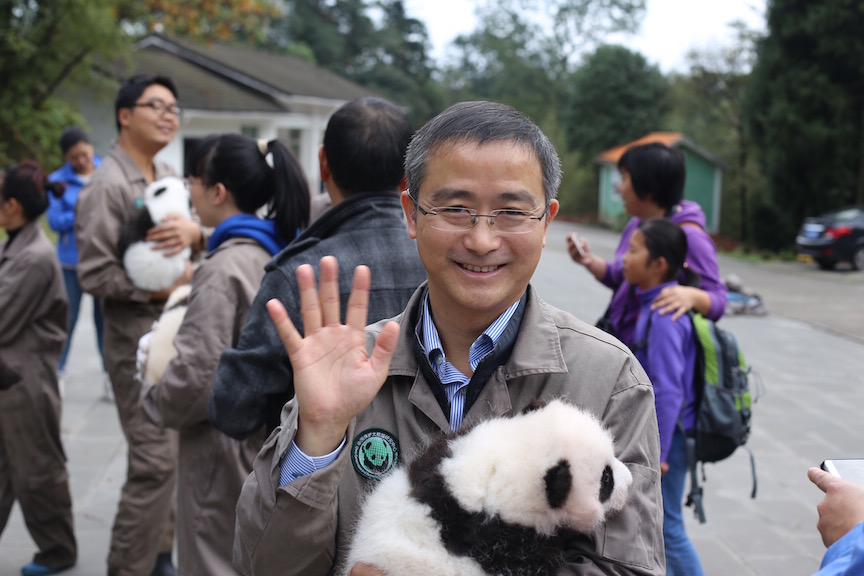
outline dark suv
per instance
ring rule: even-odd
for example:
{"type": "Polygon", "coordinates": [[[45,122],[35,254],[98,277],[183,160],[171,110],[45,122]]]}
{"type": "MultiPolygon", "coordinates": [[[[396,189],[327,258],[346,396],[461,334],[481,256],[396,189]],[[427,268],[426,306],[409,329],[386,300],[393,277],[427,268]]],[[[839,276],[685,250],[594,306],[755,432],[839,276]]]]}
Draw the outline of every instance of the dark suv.
{"type": "Polygon", "coordinates": [[[864,206],[853,206],[830,212],[821,216],[806,218],[796,238],[796,248],[798,253],[812,257],[821,269],[829,270],[834,268],[837,262],[850,262],[854,269],[864,269],[864,206]]]}

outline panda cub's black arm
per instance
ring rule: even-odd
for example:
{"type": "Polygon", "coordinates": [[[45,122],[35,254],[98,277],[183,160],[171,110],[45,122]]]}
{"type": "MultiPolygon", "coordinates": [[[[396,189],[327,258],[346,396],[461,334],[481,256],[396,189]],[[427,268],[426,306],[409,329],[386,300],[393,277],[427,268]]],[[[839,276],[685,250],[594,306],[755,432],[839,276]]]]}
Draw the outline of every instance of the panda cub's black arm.
{"type": "Polygon", "coordinates": [[[140,241],[144,241],[148,230],[155,225],[149,212],[146,208],[139,208],[133,217],[127,220],[122,227],[118,244],[119,252],[121,259],[129,247],[133,244],[140,241]]]}

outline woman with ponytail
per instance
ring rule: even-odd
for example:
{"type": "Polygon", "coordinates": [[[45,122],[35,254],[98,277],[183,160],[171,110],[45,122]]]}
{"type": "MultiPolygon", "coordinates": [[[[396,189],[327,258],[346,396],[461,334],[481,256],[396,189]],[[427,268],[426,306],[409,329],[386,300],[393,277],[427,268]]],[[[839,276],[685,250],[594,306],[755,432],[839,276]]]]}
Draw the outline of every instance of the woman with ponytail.
{"type": "Polygon", "coordinates": [[[49,205],[47,193],[62,194],[64,184],[47,182],[45,175],[36,162],[24,162],[7,172],[0,188],[0,226],[9,236],[0,246],[0,354],[8,372],[15,375],[0,391],[0,533],[5,527],[15,500],[19,503],[28,530],[39,549],[31,562],[22,568],[21,573],[26,576],[54,574],[73,567],[77,557],[68,476],[60,434],[61,407],[56,369],[67,335],[67,300],[61,269],[53,248],[41,228],[39,220],[49,205]]]}
{"type": "Polygon", "coordinates": [[[179,574],[237,575],[231,563],[236,505],[243,483],[264,440],[265,430],[243,442],[231,439],[216,430],[208,423],[208,401],[221,351],[236,344],[264,272],[264,265],[308,224],[310,196],[306,179],[294,154],[278,141],[256,141],[238,134],[212,135],[201,140],[188,158],[186,168],[192,202],[202,225],[215,228],[208,244],[208,255],[194,274],[187,312],[173,342],[178,354],[169,364],[162,379],[146,392],[142,400],[144,412],[154,423],[180,431],[177,532],[179,574]]]}
{"type": "Polygon", "coordinates": [[[662,315],[659,310],[652,310],[652,303],[663,289],[677,287],[679,275],[684,275],[686,286],[698,286],[700,277],[687,266],[688,237],[682,228],[673,221],[662,218],[651,218],[640,221],[631,236],[622,259],[624,279],[634,287],[639,306],[634,332],[633,352],[651,379],[655,394],[655,404],[660,439],[661,479],[664,513],[663,533],[668,576],[703,576],[703,570],[697,554],[685,531],[682,504],[687,467],[686,434],[695,425],[695,393],[693,382],[696,358],[695,340],[689,315],[676,319],[673,314],[662,315]]]}

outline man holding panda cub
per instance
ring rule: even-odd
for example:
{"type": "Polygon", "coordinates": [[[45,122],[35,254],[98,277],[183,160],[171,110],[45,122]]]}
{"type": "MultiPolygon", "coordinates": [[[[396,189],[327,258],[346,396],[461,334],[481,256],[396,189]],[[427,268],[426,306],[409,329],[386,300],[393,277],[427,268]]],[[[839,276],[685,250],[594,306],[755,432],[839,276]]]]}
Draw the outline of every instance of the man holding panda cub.
{"type": "MultiPolygon", "coordinates": [[[[238,503],[234,561],[244,575],[326,574],[344,558],[363,492],[402,459],[400,451],[410,451],[434,437],[489,418],[521,411],[533,399],[563,397],[600,418],[615,440],[617,455],[634,475],[630,498],[624,509],[590,534],[570,540],[561,574],[612,574],[655,575],[664,574],[658,435],[651,383],[628,349],[613,338],[540,300],[530,281],[540,257],[548,225],[557,212],[560,163],[553,146],[532,121],[508,106],[486,102],[455,104],[421,128],[412,139],[406,159],[407,190],[401,197],[410,236],[415,239],[428,277],[399,317],[364,328],[370,281],[368,268],[358,266],[344,326],[340,323],[336,259],[322,258],[319,297],[309,265],[296,269],[302,302],[305,338],[296,331],[278,300],[267,304],[294,367],[295,397],[284,407],[281,425],[262,448],[238,503]]],[[[381,574],[373,567],[357,565],[352,573],[381,574]]]]}
{"type": "MultiPolygon", "coordinates": [[[[119,137],[80,195],[76,210],[76,238],[80,253],[78,275],[83,289],[102,301],[105,324],[104,356],[128,450],[127,474],[114,523],[108,561],[108,574],[115,576],[171,576],[175,574],[171,561],[174,531],[173,520],[173,502],[177,448],[176,436],[150,423],[139,409],[141,384],[134,379],[138,342],[159,316],[166,300],[175,287],[191,280],[192,266],[187,262],[185,274],[170,288],[155,292],[139,289],[127,276],[119,249],[121,230],[126,222],[134,218],[148,184],[163,177],[176,175],[170,165],[155,159],[156,154],[170,143],[179,125],[179,113],[176,88],[170,79],[156,76],[134,76],[120,87],[115,102],[115,120],[119,137]]],[[[198,252],[203,246],[202,231],[198,224],[190,220],[176,219],[149,229],[146,240],[155,240],[166,255],[177,254],[187,246],[198,252]]]]}

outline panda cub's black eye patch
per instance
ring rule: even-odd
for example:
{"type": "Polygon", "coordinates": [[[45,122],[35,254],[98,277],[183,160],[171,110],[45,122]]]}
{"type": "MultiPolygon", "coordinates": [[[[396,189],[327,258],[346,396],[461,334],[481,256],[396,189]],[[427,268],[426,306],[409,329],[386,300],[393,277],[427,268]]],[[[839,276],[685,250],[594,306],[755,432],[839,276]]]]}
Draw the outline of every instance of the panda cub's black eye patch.
{"type": "Polygon", "coordinates": [[[601,502],[606,502],[611,496],[614,489],[614,477],[610,466],[607,465],[604,469],[601,479],[599,498],[601,502]]]}
{"type": "Polygon", "coordinates": [[[154,197],[157,196],[159,196],[165,192],[168,188],[167,185],[166,187],[162,187],[158,189],[154,192],[154,197]]]}
{"type": "Polygon", "coordinates": [[[572,486],[572,476],[569,464],[566,460],[561,459],[556,465],[548,469],[544,477],[546,488],[547,501],[552,509],[560,508],[565,502],[572,486]]]}

